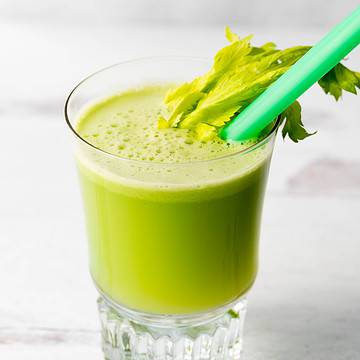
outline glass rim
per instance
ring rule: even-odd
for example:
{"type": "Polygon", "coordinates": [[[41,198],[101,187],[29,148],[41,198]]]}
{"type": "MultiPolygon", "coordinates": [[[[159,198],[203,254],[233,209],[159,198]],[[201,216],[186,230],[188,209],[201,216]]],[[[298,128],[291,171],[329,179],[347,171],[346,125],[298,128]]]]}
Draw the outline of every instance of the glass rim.
{"type": "Polygon", "coordinates": [[[279,115],[274,121],[274,125],[266,136],[253,144],[240,150],[209,159],[187,161],[175,162],[161,162],[133,159],[117,155],[104,150],[92,144],[82,137],[74,127],[71,122],[68,112],[69,103],[76,91],[88,80],[101,73],[122,65],[151,60],[190,60],[194,61],[209,62],[209,59],[199,57],[183,56],[150,56],[148,57],[141,57],[123,61],[102,68],[92,73],[81,80],[70,92],[66,99],[64,106],[64,114],[65,120],[69,128],[76,138],[89,147],[99,153],[107,157],[110,157],[117,160],[137,164],[158,166],[160,165],[164,166],[185,165],[199,163],[206,163],[216,161],[238,155],[244,155],[255,150],[269,141],[272,137],[276,133],[281,121],[279,115]]]}

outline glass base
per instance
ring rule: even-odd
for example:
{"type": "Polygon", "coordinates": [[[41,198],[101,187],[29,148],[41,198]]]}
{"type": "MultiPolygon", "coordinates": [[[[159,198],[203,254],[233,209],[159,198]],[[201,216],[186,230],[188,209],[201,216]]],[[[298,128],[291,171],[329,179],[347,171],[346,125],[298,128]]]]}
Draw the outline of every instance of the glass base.
{"type": "Polygon", "coordinates": [[[225,359],[230,360],[241,359],[243,336],[243,330],[246,312],[246,298],[242,298],[235,303],[211,313],[201,314],[197,316],[156,316],[150,317],[119,307],[107,299],[103,295],[97,300],[102,328],[102,344],[105,360],[128,360],[132,359],[143,360],[217,360],[225,359]]]}

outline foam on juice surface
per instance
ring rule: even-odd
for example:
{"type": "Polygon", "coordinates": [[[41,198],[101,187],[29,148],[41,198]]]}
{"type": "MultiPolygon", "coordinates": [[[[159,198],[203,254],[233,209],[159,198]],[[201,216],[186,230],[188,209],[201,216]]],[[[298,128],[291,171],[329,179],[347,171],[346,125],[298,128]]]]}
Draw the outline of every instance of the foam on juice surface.
{"type": "Polygon", "coordinates": [[[76,127],[79,134],[87,141],[96,147],[105,151],[123,158],[161,163],[178,163],[211,159],[220,157],[247,148],[250,144],[224,142],[219,137],[206,142],[202,142],[195,138],[193,131],[186,129],[157,129],[158,116],[167,112],[162,101],[170,86],[148,86],[142,88],[130,90],[113,96],[94,104],[81,114],[76,127]]]}

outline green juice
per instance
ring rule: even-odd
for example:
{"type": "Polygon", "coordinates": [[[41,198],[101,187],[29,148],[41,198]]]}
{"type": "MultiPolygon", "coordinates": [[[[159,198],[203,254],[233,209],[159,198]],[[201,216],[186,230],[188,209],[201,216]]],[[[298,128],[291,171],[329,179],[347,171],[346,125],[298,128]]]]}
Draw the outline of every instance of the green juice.
{"type": "Polygon", "coordinates": [[[248,152],[244,151],[252,144],[230,144],[217,139],[203,143],[195,139],[191,131],[184,129],[156,129],[157,117],[163,112],[162,99],[167,90],[167,86],[149,86],[109,97],[90,106],[79,115],[76,129],[82,138],[95,147],[113,155],[108,155],[96,149],[79,148],[76,153],[84,202],[89,242],[90,270],[97,287],[108,297],[119,304],[138,311],[160,314],[188,314],[205,311],[230,303],[246,293],[255,280],[258,266],[258,241],[263,197],[271,154],[272,145],[266,142],[248,152]]]}

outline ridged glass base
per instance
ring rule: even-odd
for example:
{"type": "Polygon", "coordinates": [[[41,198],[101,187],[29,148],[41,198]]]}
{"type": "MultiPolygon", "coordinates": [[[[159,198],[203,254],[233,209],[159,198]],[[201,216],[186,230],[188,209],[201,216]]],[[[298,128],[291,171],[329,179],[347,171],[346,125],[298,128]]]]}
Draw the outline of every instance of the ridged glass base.
{"type": "Polygon", "coordinates": [[[243,298],[229,308],[219,309],[212,313],[205,314],[195,317],[173,317],[159,316],[152,318],[144,316],[116,307],[103,297],[99,297],[98,304],[102,329],[102,345],[105,359],[112,360],[134,359],[139,360],[232,360],[237,360],[241,358],[243,332],[246,310],[246,299],[243,298]]]}

